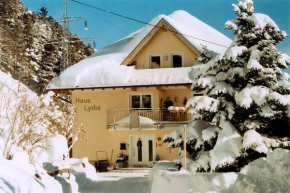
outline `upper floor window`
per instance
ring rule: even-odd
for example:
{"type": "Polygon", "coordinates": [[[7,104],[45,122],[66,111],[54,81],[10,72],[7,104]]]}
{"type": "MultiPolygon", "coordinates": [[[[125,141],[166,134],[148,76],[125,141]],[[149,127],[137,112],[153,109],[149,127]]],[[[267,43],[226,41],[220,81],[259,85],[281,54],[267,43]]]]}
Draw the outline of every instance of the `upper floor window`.
{"type": "Polygon", "coordinates": [[[153,69],[157,68],[161,68],[161,56],[159,55],[150,55],[149,60],[149,68],[153,69]]]}
{"type": "Polygon", "coordinates": [[[183,61],[182,54],[171,54],[171,66],[174,68],[182,67],[183,65],[183,61]]]}
{"type": "Polygon", "coordinates": [[[151,102],[152,97],[151,96],[153,95],[149,94],[131,94],[130,97],[130,102],[131,108],[150,108],[152,107],[151,102]]]}

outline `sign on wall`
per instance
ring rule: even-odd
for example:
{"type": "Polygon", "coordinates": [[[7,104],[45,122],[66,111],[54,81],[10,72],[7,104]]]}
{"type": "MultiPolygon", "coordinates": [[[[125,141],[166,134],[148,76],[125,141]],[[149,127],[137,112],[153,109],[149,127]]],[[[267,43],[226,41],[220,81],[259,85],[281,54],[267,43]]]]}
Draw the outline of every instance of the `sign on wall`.
{"type": "Polygon", "coordinates": [[[75,101],[76,104],[84,104],[84,110],[88,112],[99,110],[101,110],[101,107],[97,105],[91,105],[91,99],[86,99],[76,98],[75,101]]]}

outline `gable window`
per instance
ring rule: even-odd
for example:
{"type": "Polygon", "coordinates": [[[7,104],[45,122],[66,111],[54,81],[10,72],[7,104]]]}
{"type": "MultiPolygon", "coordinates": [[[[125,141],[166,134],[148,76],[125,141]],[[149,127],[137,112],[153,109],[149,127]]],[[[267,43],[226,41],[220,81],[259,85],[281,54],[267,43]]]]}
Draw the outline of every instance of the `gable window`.
{"type": "Polygon", "coordinates": [[[159,55],[150,55],[149,60],[149,68],[153,69],[157,68],[161,68],[161,56],[159,55]]]}
{"type": "Polygon", "coordinates": [[[130,108],[147,108],[151,109],[152,105],[151,106],[152,102],[152,95],[150,94],[131,94],[130,97],[130,108]]]}
{"type": "Polygon", "coordinates": [[[174,68],[178,68],[183,66],[183,61],[182,54],[171,54],[171,66],[174,68]]]}

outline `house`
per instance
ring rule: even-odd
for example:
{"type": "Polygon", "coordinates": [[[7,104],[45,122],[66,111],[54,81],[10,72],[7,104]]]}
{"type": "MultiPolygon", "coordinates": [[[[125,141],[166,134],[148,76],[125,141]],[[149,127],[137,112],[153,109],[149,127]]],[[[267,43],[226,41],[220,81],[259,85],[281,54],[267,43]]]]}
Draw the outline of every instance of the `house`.
{"type": "Polygon", "coordinates": [[[72,102],[75,106],[80,120],[84,122],[87,129],[88,149],[85,142],[77,142],[73,148],[73,157],[80,157],[89,156],[89,160],[97,160],[96,151],[105,151],[114,163],[117,158],[120,151],[129,156],[129,166],[152,166],[157,153],[162,160],[172,160],[178,157],[178,151],[169,152],[166,144],[162,144],[163,136],[172,130],[191,121],[191,117],[184,109],[187,99],[198,93],[191,92],[192,77],[198,68],[194,67],[195,59],[200,55],[203,45],[213,52],[222,53],[231,44],[231,40],[211,27],[184,11],[177,11],[168,16],[160,15],[154,18],[149,25],[106,47],[99,50],[91,56],[68,68],[59,76],[53,79],[47,89],[56,93],[66,93],[72,95],[72,102]],[[168,105],[175,106],[168,110],[168,105]]]}

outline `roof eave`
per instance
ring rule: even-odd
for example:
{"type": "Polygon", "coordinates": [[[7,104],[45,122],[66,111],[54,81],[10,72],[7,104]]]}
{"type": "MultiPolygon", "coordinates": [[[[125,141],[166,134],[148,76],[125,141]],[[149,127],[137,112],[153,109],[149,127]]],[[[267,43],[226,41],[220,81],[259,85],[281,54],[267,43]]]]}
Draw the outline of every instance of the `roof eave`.
{"type": "Polygon", "coordinates": [[[70,92],[76,90],[96,90],[100,89],[104,90],[105,89],[113,89],[122,88],[124,89],[129,88],[146,87],[165,87],[174,86],[176,87],[181,86],[185,86],[192,85],[192,83],[178,83],[174,84],[163,84],[145,85],[133,85],[115,86],[97,87],[80,87],[62,88],[49,88],[45,89],[48,91],[52,91],[57,93],[66,92],[70,92]]]}

